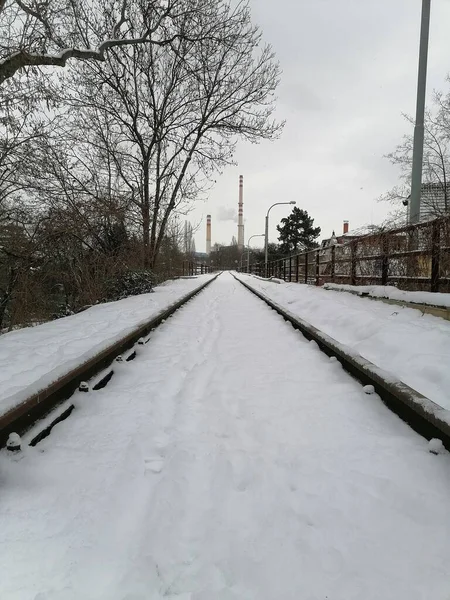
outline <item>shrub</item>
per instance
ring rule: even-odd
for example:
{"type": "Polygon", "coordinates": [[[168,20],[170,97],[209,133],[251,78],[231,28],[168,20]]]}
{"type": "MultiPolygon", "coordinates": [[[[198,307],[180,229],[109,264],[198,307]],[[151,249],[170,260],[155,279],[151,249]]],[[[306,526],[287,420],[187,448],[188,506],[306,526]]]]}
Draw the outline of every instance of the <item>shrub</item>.
{"type": "Polygon", "coordinates": [[[112,301],[122,299],[131,296],[151,292],[153,288],[156,279],[154,273],[149,270],[127,270],[116,275],[108,280],[106,288],[106,301],[112,301]]]}

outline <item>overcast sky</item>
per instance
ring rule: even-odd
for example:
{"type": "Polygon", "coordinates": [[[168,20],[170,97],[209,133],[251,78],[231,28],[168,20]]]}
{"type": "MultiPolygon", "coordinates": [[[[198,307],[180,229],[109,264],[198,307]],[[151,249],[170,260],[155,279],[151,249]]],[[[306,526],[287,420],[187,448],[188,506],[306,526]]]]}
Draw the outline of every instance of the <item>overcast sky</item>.
{"type": "MultiPolygon", "coordinates": [[[[206,214],[212,214],[212,242],[229,244],[233,235],[237,235],[237,226],[233,218],[237,210],[239,173],[244,175],[245,243],[250,236],[264,232],[264,218],[268,207],[275,202],[295,200],[300,208],[306,209],[322,229],[322,237],[329,237],[333,229],[340,233],[343,219],[350,220],[350,229],[383,221],[390,210],[389,206],[377,202],[378,197],[397,183],[398,171],[382,156],[393,150],[403,135],[409,131],[401,113],[415,114],[421,0],[250,0],[254,22],[262,28],[264,40],[272,45],[283,72],[278,94],[277,117],[287,122],[280,140],[255,145],[240,143],[236,155],[237,166],[230,167],[219,177],[206,202],[199,202],[188,218],[199,227],[195,237],[198,251],[205,251],[206,214]]],[[[431,100],[433,89],[450,89],[445,79],[450,70],[450,0],[432,0],[427,97],[431,100]]],[[[271,210],[269,240],[276,241],[276,224],[289,213],[291,207],[281,206],[271,210]]],[[[262,246],[263,239],[255,238],[251,245],[262,246]]]]}

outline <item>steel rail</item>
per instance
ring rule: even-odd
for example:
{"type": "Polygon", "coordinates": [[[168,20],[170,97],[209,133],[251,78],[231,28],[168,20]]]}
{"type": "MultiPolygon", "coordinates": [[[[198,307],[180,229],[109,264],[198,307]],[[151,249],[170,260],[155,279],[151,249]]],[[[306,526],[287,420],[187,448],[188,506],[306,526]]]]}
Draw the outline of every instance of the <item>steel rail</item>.
{"type": "Polygon", "coordinates": [[[239,278],[234,276],[237,281],[259,298],[289,322],[309,340],[314,340],[325,354],[336,357],[340,362],[345,370],[364,385],[372,385],[375,391],[386,405],[416,431],[427,439],[439,438],[450,451],[450,412],[401,381],[394,376],[353,351],[347,346],[340,343],[299,317],[286,310],[239,278]]]}
{"type": "MultiPolygon", "coordinates": [[[[28,430],[40,419],[47,415],[60,404],[72,396],[82,382],[87,381],[107,369],[105,373],[95,387],[98,389],[110,379],[114,372],[113,365],[115,358],[133,347],[140,339],[148,334],[217,278],[219,273],[181,298],[124,337],[90,359],[67,373],[49,386],[32,395],[16,406],[0,416],[0,448],[5,445],[10,433],[14,432],[21,435],[28,430]]],[[[68,411],[67,417],[73,408],[68,411]]]]}

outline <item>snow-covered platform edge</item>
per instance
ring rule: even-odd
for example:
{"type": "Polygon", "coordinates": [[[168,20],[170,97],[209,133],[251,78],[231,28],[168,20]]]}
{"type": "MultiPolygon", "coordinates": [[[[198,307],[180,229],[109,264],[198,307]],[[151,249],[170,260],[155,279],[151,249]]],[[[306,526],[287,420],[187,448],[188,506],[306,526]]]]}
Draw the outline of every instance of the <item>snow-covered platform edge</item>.
{"type": "Polygon", "coordinates": [[[27,395],[25,389],[23,398],[12,408],[0,415],[0,448],[4,446],[11,431],[28,429],[30,422],[39,418],[73,394],[79,386],[80,382],[88,380],[97,375],[114,361],[115,357],[123,353],[131,347],[141,338],[167,318],[174,312],[217,278],[220,272],[174,302],[164,308],[145,323],[138,326],[125,336],[79,364],[62,375],[55,381],[50,381],[47,387],[43,387],[36,392],[27,395]]]}
{"type": "Polygon", "coordinates": [[[450,412],[412,388],[387,371],[380,368],[351,349],[285,309],[246,282],[234,275],[238,281],[286,319],[308,339],[313,340],[319,345],[320,349],[330,356],[337,356],[346,370],[366,385],[373,385],[375,390],[386,404],[397,414],[422,435],[428,439],[435,438],[441,439],[447,448],[450,449],[450,412]]]}

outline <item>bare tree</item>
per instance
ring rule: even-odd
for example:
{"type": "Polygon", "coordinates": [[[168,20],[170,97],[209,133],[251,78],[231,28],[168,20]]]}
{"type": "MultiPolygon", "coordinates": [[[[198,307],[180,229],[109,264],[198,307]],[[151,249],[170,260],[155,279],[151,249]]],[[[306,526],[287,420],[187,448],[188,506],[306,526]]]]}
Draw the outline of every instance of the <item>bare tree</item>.
{"type": "MultiPolygon", "coordinates": [[[[168,277],[181,270],[183,263],[183,228],[176,222],[209,187],[213,172],[232,162],[234,149],[239,138],[254,142],[277,137],[283,126],[272,119],[279,69],[270,47],[262,45],[260,31],[251,24],[249,8],[244,2],[233,7],[225,0],[174,0],[163,7],[172,9],[170,18],[160,22],[159,32],[147,38],[161,43],[123,43],[109,48],[101,61],[73,61],[66,70],[46,81],[22,69],[3,80],[0,91],[0,203],[2,207],[0,227],[0,319],[9,326],[61,314],[107,297],[109,281],[135,267],[154,268],[160,257],[159,272],[168,277]]],[[[36,32],[35,51],[42,40],[42,20],[32,29],[30,22],[10,20],[11,31],[36,32]]],[[[140,22],[135,12],[130,26],[123,22],[122,39],[133,40],[140,22]]],[[[65,0],[61,0],[54,24],[61,33],[71,13],[64,13],[65,0]]],[[[25,10],[15,1],[0,2],[0,20],[15,6],[25,10]]],[[[51,0],[38,5],[45,12],[58,8],[51,0]]],[[[45,53],[57,51],[51,38],[45,53]]],[[[98,19],[90,35],[100,31],[98,19]]],[[[72,9],[79,5],[71,0],[72,9]]]]}
{"type": "MultiPolygon", "coordinates": [[[[434,110],[426,112],[424,142],[422,199],[423,213],[432,217],[438,217],[449,213],[450,207],[450,99],[444,97],[440,94],[436,94],[434,110]]],[[[379,200],[388,201],[397,206],[402,202],[407,205],[410,192],[410,182],[412,165],[413,143],[413,133],[404,136],[403,140],[387,157],[391,163],[399,167],[401,183],[382,196],[379,200]]],[[[414,127],[414,119],[404,114],[405,119],[414,127]]]]}
{"type": "Polygon", "coordinates": [[[17,105],[13,102],[4,104],[0,111],[0,221],[7,217],[9,209],[14,205],[14,199],[18,198],[25,190],[23,175],[29,157],[36,142],[46,136],[48,128],[51,127],[51,119],[45,119],[45,124],[40,116],[35,114],[33,109],[30,105],[24,104],[17,105]]]}
{"type": "Polygon", "coordinates": [[[241,3],[235,8],[220,0],[199,0],[196,7],[202,6],[197,19],[193,20],[184,14],[170,20],[175,40],[165,48],[152,45],[140,45],[114,49],[108,55],[106,64],[101,68],[94,64],[85,65],[76,71],[65,85],[66,90],[72,89],[71,104],[75,108],[80,129],[86,137],[94,130],[104,149],[109,154],[139,216],[144,249],[144,265],[154,267],[170,216],[180,204],[193,202],[213,171],[231,162],[237,140],[243,138],[253,142],[263,139],[273,139],[281,132],[282,124],[273,121],[274,94],[279,78],[279,69],[270,46],[262,46],[260,31],[251,24],[249,7],[241,3]]]}
{"type": "Polygon", "coordinates": [[[147,0],[143,2],[139,0],[93,0],[89,2],[82,0],[0,0],[0,85],[26,67],[40,67],[48,65],[64,67],[69,59],[104,61],[108,49],[144,43],[149,43],[163,46],[171,43],[180,32],[174,32],[170,23],[172,18],[176,18],[182,13],[194,19],[197,11],[196,1],[176,0],[147,0]]]}

